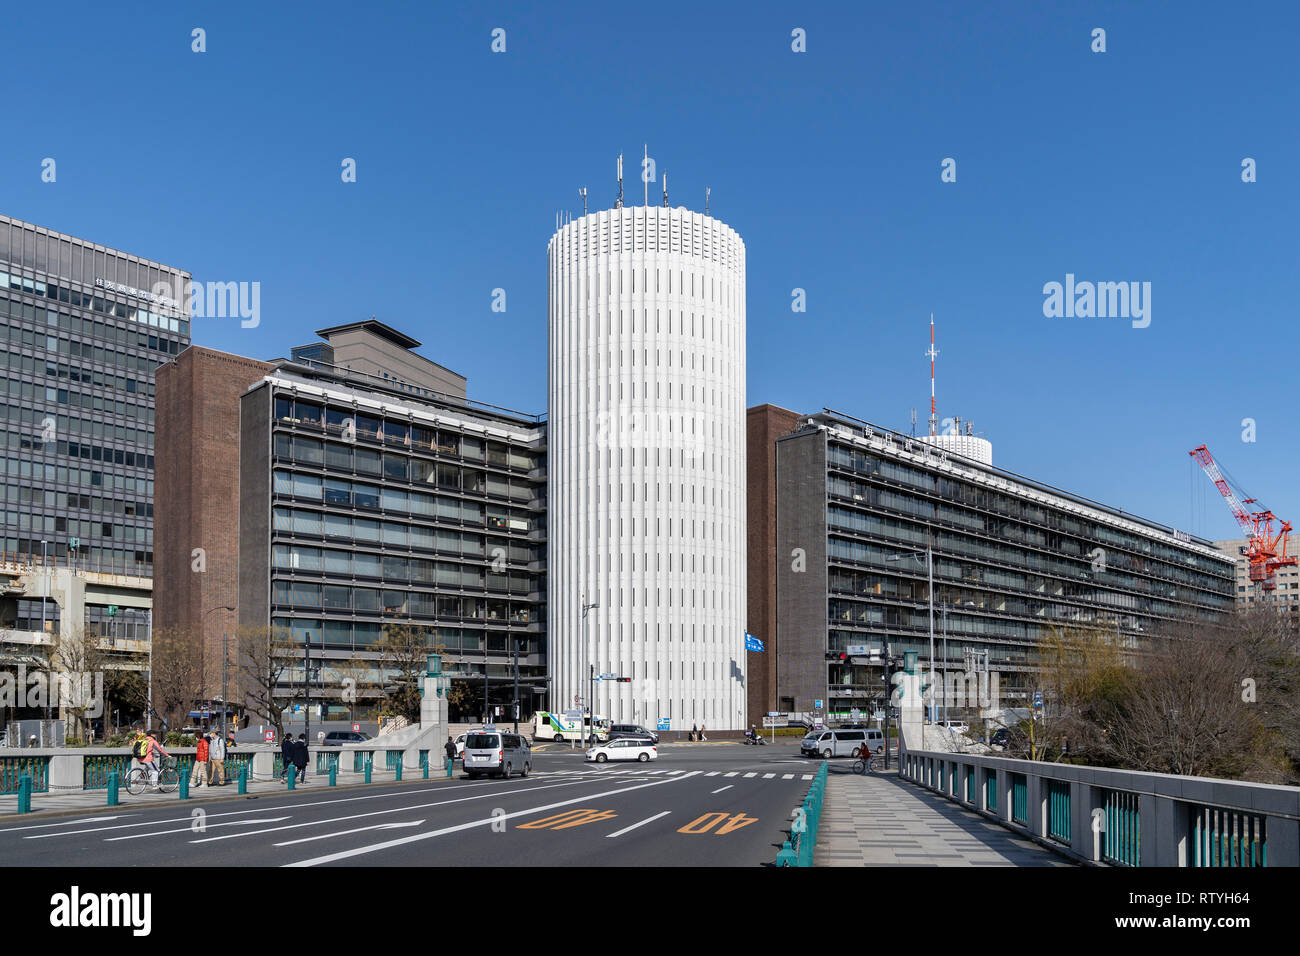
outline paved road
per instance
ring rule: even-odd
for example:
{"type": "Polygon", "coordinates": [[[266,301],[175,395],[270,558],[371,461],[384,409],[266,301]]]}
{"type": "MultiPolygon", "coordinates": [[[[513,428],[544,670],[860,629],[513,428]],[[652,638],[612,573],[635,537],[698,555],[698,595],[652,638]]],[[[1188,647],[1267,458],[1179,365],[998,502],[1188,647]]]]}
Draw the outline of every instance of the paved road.
{"type": "Polygon", "coordinates": [[[0,859],[13,866],[343,866],[474,865],[758,866],[770,863],[786,836],[793,809],[800,803],[820,762],[799,758],[795,742],[760,748],[722,744],[662,746],[659,760],[646,764],[587,764],[581,752],[545,746],[534,751],[534,773],[525,779],[469,781],[466,777],[331,790],[319,778],[293,792],[196,806],[180,803],[120,813],[110,821],[106,811],[39,823],[0,826],[0,859]]]}

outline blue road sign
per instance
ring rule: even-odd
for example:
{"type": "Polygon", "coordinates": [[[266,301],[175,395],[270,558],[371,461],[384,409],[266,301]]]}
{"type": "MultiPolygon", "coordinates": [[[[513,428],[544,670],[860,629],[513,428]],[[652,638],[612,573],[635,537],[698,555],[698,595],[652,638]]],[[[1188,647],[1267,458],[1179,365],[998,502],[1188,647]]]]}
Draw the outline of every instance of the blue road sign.
{"type": "Polygon", "coordinates": [[[746,632],[745,636],[746,650],[754,652],[763,652],[765,649],[763,642],[753,635],[746,632]]]}
{"type": "Polygon", "coordinates": [[[659,718],[657,722],[657,731],[670,731],[670,718],[659,718]]]}

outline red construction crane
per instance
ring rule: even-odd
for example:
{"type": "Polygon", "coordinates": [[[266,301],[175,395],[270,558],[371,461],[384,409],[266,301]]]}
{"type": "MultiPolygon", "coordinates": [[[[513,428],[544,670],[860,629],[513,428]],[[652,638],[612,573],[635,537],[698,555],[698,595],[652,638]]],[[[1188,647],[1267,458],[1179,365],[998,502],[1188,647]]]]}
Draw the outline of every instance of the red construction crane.
{"type": "Polygon", "coordinates": [[[1200,465],[1221,493],[1249,542],[1244,551],[1249,560],[1251,581],[1258,584],[1265,591],[1275,590],[1274,574],[1277,568],[1297,564],[1297,556],[1288,555],[1288,536],[1293,527],[1287,522],[1277,518],[1272,512],[1262,508],[1247,512],[1245,505],[1258,504],[1256,499],[1249,497],[1239,498],[1223,474],[1206,446],[1202,445],[1189,453],[1200,465]],[[1279,522],[1279,529],[1274,533],[1274,520],[1279,522]]]}

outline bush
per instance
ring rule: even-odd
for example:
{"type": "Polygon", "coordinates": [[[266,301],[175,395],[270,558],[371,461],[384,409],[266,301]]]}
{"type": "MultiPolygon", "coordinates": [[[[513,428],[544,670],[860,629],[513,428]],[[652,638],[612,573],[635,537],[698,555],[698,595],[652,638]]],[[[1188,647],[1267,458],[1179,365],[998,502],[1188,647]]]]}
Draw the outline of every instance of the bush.
{"type": "Polygon", "coordinates": [[[82,738],[74,736],[68,736],[65,741],[65,747],[83,747],[87,745],[82,738]]]}
{"type": "Polygon", "coordinates": [[[120,748],[128,745],[127,738],[121,734],[111,734],[104,741],[106,747],[113,748],[120,748]]]}
{"type": "Polygon", "coordinates": [[[165,736],[164,745],[167,746],[190,747],[195,745],[195,736],[182,734],[176,731],[168,731],[165,736]]]}

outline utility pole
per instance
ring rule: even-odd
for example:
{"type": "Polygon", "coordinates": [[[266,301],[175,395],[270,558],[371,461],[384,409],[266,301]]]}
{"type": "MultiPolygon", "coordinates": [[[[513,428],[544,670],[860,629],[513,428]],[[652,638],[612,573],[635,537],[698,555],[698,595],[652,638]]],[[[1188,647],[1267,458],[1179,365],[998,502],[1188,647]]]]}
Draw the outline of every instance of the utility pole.
{"type": "Polygon", "coordinates": [[[519,728],[519,640],[515,638],[514,645],[514,731],[517,735],[519,728]]]}
{"type": "Polygon", "coordinates": [[[311,678],[310,659],[310,631],[306,631],[304,642],[305,657],[304,662],[304,691],[305,699],[304,718],[305,722],[304,733],[310,746],[310,682],[311,678]]]}
{"type": "MultiPolygon", "coordinates": [[[[587,662],[587,649],[586,623],[588,611],[599,607],[598,603],[585,603],[585,591],[581,599],[581,635],[583,670],[589,670],[587,662]]],[[[582,717],[582,711],[586,710],[589,715],[591,724],[594,725],[595,714],[589,698],[586,694],[591,692],[589,690],[582,694],[582,705],[580,709],[580,721],[582,717]]],[[[587,690],[582,687],[584,679],[579,672],[579,691],[587,690]]],[[[588,735],[584,725],[583,737],[585,747],[587,745],[588,735]]],[[[589,678],[585,680],[589,687],[591,682],[589,678]]]]}
{"type": "Polygon", "coordinates": [[[488,677],[487,635],[485,631],[483,639],[484,653],[484,726],[486,726],[494,724],[490,710],[488,677]]]}

